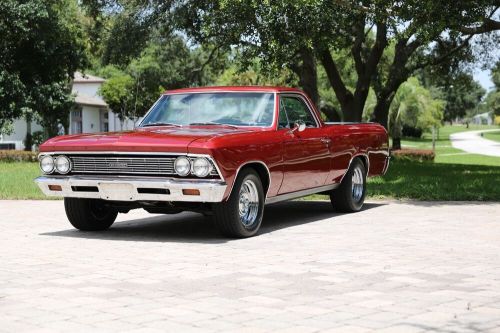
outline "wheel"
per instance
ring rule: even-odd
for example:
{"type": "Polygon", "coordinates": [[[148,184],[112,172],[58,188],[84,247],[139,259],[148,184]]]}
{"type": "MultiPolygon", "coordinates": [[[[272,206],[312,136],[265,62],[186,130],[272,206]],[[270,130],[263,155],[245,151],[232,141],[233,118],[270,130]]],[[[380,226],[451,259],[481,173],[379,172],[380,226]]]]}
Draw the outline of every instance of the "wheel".
{"type": "Polygon", "coordinates": [[[239,175],[235,182],[232,192],[226,202],[214,204],[213,209],[213,213],[215,224],[223,235],[236,238],[241,238],[254,236],[258,231],[262,222],[265,199],[262,183],[257,173],[251,167],[240,171],[239,175]]]}
{"type": "Polygon", "coordinates": [[[360,210],[363,205],[366,193],[366,169],[362,161],[357,157],[351,164],[339,187],[336,189],[330,192],[330,200],[335,210],[341,212],[355,212],[360,210]]]}
{"type": "Polygon", "coordinates": [[[99,231],[108,229],[114,222],[119,212],[106,204],[103,200],[93,199],[71,198],[64,198],[64,203],[66,214],[71,224],[77,229],[84,231],[99,231]]]}

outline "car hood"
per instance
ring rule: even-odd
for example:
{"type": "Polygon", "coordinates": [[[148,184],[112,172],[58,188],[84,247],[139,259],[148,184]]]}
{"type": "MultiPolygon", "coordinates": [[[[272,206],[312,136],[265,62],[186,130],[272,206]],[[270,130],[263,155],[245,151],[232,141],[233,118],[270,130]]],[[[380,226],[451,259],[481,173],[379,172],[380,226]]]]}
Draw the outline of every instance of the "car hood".
{"type": "Polygon", "coordinates": [[[40,146],[40,152],[57,151],[116,151],[139,152],[175,152],[186,153],[190,143],[199,139],[209,140],[214,137],[249,132],[249,130],[239,128],[217,127],[208,127],[158,127],[140,128],[132,131],[69,135],[60,136],[50,139],[40,146]]]}

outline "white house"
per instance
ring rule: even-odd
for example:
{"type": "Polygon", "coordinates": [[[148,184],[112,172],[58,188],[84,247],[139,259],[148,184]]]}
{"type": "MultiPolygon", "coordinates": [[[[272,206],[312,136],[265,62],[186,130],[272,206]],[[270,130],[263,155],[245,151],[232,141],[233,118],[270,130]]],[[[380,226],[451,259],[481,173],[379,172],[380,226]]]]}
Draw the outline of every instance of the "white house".
{"type": "Polygon", "coordinates": [[[481,125],[492,125],[493,123],[493,111],[489,111],[491,112],[487,112],[480,114],[478,114],[472,117],[472,121],[470,121],[474,124],[481,125]]]}
{"type": "MultiPolygon", "coordinates": [[[[91,133],[128,130],[134,128],[134,121],[129,119],[123,121],[110,110],[108,106],[99,94],[99,89],[105,81],[103,78],[77,72],[76,71],[72,86],[72,91],[75,95],[76,108],[68,110],[69,124],[69,128],[62,131],[68,134],[91,133]]],[[[14,131],[9,135],[0,135],[0,149],[15,149],[22,150],[25,148],[23,142],[26,136],[27,130],[27,125],[25,119],[18,119],[13,123],[14,131]]],[[[32,133],[43,129],[37,122],[32,122],[31,127],[32,133]]]]}

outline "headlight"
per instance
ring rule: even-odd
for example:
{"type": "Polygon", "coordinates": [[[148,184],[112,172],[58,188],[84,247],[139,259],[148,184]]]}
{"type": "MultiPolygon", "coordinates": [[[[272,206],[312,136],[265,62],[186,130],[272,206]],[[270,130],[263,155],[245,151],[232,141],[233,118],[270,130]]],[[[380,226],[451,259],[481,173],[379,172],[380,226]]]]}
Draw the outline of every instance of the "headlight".
{"type": "Polygon", "coordinates": [[[205,177],[209,175],[211,171],[212,167],[212,166],[209,161],[205,158],[204,158],[198,157],[200,158],[196,158],[193,162],[193,172],[196,176],[201,177],[205,177]]]}
{"type": "Polygon", "coordinates": [[[55,167],[56,171],[62,174],[65,174],[69,172],[71,168],[71,163],[68,157],[61,155],[62,156],[58,156],[55,160],[55,167]]]}
{"type": "Polygon", "coordinates": [[[181,176],[187,176],[190,172],[191,167],[191,163],[189,159],[187,157],[181,156],[176,159],[174,163],[174,169],[177,174],[181,176]]]}
{"type": "Polygon", "coordinates": [[[43,172],[44,173],[49,174],[53,172],[54,168],[54,160],[51,156],[47,155],[43,157],[42,157],[39,162],[40,168],[43,172]]]}

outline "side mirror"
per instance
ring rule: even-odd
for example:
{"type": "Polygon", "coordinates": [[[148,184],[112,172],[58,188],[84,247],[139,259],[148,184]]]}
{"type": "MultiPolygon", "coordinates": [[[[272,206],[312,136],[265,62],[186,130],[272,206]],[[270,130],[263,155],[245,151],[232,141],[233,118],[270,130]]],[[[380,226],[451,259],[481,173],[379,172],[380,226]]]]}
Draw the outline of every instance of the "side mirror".
{"type": "Polygon", "coordinates": [[[302,120],[298,120],[295,124],[291,131],[292,133],[296,131],[299,132],[301,132],[305,130],[306,128],[306,124],[302,120]]]}

